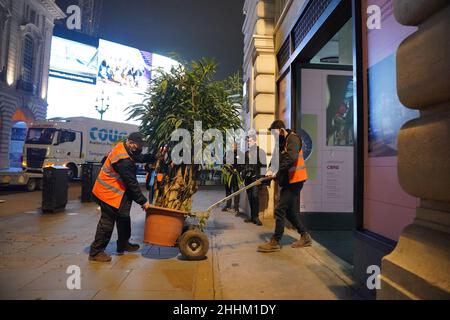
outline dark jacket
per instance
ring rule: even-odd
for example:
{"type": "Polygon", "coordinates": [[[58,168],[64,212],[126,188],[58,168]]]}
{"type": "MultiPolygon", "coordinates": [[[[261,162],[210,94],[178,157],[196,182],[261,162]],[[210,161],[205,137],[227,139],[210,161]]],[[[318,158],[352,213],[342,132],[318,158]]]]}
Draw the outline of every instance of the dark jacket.
{"type": "Polygon", "coordinates": [[[279,148],[279,166],[278,171],[276,176],[280,186],[287,186],[289,183],[289,170],[294,164],[302,147],[302,142],[300,137],[294,132],[288,129],[288,134],[286,138],[280,139],[279,148]]]}
{"type": "Polygon", "coordinates": [[[266,168],[267,161],[266,163],[266,153],[255,144],[253,147],[246,151],[245,156],[245,165],[242,171],[242,176],[244,179],[246,185],[248,185],[260,178],[264,175],[264,171],[263,173],[261,169],[266,168]]]}
{"type": "Polygon", "coordinates": [[[244,167],[245,156],[244,152],[243,154],[240,150],[228,150],[224,156],[223,163],[224,164],[231,164],[234,169],[239,173],[241,173],[244,167]],[[229,158],[234,160],[232,164],[227,162],[228,157],[229,158]]]}
{"type": "Polygon", "coordinates": [[[115,171],[120,175],[121,179],[125,186],[126,191],[122,199],[121,204],[119,208],[119,215],[128,216],[130,213],[132,202],[133,200],[140,205],[144,205],[147,201],[146,197],[142,193],[141,189],[136,177],[137,169],[136,162],[150,162],[156,159],[151,155],[145,155],[133,156],[125,144],[125,149],[126,149],[131,158],[124,159],[120,160],[112,165],[115,171]]]}

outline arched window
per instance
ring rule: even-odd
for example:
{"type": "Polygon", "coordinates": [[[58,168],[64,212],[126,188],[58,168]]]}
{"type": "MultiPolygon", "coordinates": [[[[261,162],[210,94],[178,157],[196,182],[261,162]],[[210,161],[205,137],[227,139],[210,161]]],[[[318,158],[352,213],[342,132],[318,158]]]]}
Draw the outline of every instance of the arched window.
{"type": "Polygon", "coordinates": [[[31,35],[26,35],[24,39],[23,56],[22,80],[22,81],[27,84],[32,85],[33,79],[33,74],[34,52],[34,41],[31,35]]]}

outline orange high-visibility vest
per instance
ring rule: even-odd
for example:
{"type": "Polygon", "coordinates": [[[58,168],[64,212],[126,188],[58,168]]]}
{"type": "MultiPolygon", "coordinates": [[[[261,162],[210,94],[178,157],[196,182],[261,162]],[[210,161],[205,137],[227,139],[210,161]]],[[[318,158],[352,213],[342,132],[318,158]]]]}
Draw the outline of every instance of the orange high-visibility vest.
{"type": "Polygon", "coordinates": [[[120,143],[115,146],[109,154],[97,178],[92,191],[95,196],[102,201],[115,208],[119,208],[126,189],[118,173],[114,169],[112,165],[120,160],[130,158],[125,148],[124,143],[120,143]]]}
{"type": "MultiPolygon", "coordinates": [[[[296,160],[293,165],[289,170],[289,183],[292,184],[294,183],[306,181],[308,178],[305,162],[303,156],[303,152],[301,148],[296,159],[296,160]]],[[[285,151],[287,151],[287,140],[286,142],[285,151]]],[[[301,139],[300,136],[299,139],[301,139]]]]}

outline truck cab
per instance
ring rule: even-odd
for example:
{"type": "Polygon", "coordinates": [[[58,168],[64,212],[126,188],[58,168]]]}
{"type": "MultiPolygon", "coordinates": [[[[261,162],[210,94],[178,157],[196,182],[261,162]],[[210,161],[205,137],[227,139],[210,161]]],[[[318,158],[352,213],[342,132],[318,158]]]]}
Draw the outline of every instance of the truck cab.
{"type": "Polygon", "coordinates": [[[73,179],[79,176],[83,155],[83,134],[82,130],[78,130],[72,126],[69,128],[62,123],[48,121],[50,122],[33,123],[30,127],[28,131],[24,146],[23,160],[22,165],[27,172],[37,172],[41,173],[45,167],[56,166],[66,166],[69,170],[69,178],[73,179]]]}
{"type": "Polygon", "coordinates": [[[115,144],[127,137],[129,133],[139,130],[137,125],[95,119],[84,117],[74,117],[72,118],[58,118],[33,122],[29,127],[24,147],[22,167],[28,172],[33,173],[42,173],[44,167],[57,166],[66,166],[69,170],[69,177],[73,179],[81,176],[81,165],[87,163],[100,163],[110,151],[115,144]]]}

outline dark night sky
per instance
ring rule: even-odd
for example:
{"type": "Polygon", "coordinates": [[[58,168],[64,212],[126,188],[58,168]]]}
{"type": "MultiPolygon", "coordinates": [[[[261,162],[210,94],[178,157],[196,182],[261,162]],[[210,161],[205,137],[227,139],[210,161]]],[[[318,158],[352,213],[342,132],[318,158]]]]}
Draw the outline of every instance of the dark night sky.
{"type": "MultiPolygon", "coordinates": [[[[147,51],[167,55],[171,52],[176,52],[185,60],[197,59],[204,56],[213,57],[220,63],[217,78],[222,78],[237,71],[241,71],[243,55],[243,43],[242,26],[244,17],[242,13],[242,9],[244,0],[104,0],[100,29],[100,36],[108,40],[121,43],[147,51]]],[[[76,2],[70,0],[56,0],[65,11],[65,5],[76,2]]]]}

